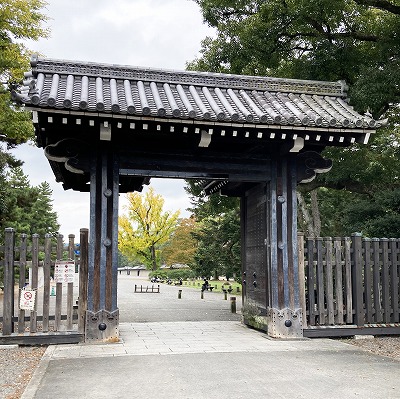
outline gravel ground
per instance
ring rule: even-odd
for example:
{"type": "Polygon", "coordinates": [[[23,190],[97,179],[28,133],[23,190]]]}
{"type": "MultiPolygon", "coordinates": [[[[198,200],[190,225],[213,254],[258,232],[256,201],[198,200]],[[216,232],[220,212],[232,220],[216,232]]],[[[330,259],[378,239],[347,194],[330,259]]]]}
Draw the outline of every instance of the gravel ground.
{"type": "MultiPolygon", "coordinates": [[[[26,347],[10,346],[8,347],[0,346],[0,398],[7,399],[19,399],[24,391],[39,363],[41,358],[47,347],[26,347]]],[[[350,344],[360,347],[360,348],[378,355],[386,356],[400,361],[400,337],[379,337],[367,339],[343,339],[340,341],[350,344]]]]}
{"type": "Polygon", "coordinates": [[[9,346],[0,346],[0,398],[7,399],[19,399],[24,391],[39,363],[47,347],[19,347],[15,345],[11,345],[9,346]]]}
{"type": "Polygon", "coordinates": [[[392,358],[400,361],[400,337],[396,336],[397,337],[382,337],[354,339],[343,339],[342,341],[359,347],[367,351],[380,355],[392,358]]]}

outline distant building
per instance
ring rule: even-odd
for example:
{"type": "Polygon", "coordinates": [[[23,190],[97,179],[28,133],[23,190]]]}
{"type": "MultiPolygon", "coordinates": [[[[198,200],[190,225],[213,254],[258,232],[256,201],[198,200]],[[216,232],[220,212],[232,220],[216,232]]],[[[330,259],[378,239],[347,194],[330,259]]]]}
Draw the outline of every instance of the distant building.
{"type": "Polygon", "coordinates": [[[135,276],[139,277],[148,278],[149,274],[149,272],[144,265],[139,265],[137,266],[126,266],[118,268],[119,274],[121,274],[124,272],[128,275],[132,274],[131,273],[135,276]]]}

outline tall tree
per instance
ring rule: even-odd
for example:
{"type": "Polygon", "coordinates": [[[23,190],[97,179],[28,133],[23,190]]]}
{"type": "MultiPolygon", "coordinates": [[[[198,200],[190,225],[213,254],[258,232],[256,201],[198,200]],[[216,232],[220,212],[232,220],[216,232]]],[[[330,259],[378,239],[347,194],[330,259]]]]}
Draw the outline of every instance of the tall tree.
{"type": "Polygon", "coordinates": [[[51,234],[55,235],[59,228],[56,212],[53,211],[52,200],[51,196],[52,192],[48,183],[44,182],[37,186],[31,186],[27,176],[25,175],[20,167],[16,167],[9,173],[8,178],[6,196],[6,205],[7,212],[1,215],[0,228],[2,233],[6,227],[13,227],[17,233],[25,233],[29,235],[36,233],[43,239],[45,234],[51,234]]]}
{"type": "Polygon", "coordinates": [[[30,51],[21,42],[26,39],[37,40],[48,35],[48,31],[43,26],[47,18],[41,12],[47,2],[40,0],[0,0],[0,223],[3,224],[6,216],[10,210],[7,206],[9,201],[6,195],[8,189],[6,175],[8,169],[22,164],[10,154],[9,149],[32,138],[34,132],[30,112],[26,112],[24,108],[11,102],[10,90],[15,84],[23,79],[23,72],[28,70],[29,66],[30,51]]]}
{"type": "MultiPolygon", "coordinates": [[[[304,186],[300,184],[298,188],[310,204],[310,191],[318,194],[322,222],[321,235],[348,235],[355,231],[371,236],[384,236],[393,237],[394,232],[392,219],[384,215],[397,213],[396,196],[400,202],[400,170],[398,166],[400,162],[400,131],[396,119],[392,118],[390,124],[372,137],[368,145],[354,145],[346,149],[333,148],[325,151],[325,156],[334,159],[334,168],[328,173],[320,176],[314,181],[304,186]],[[359,207],[373,209],[374,213],[363,214],[362,209],[355,213],[355,203],[359,207]],[[374,219],[373,223],[368,222],[369,218],[374,219]],[[383,201],[385,197],[392,200],[383,201]],[[355,220],[356,215],[360,220],[355,220]]],[[[395,237],[400,236],[398,232],[395,237]]]]}
{"type": "Polygon", "coordinates": [[[173,213],[163,210],[164,200],[161,195],[155,193],[151,186],[148,191],[143,195],[136,192],[127,194],[128,202],[127,209],[128,213],[119,218],[119,249],[123,255],[133,258],[141,256],[146,265],[153,270],[157,270],[157,251],[170,237],[176,228],[179,215],[179,210],[173,213]]]}
{"type": "Polygon", "coordinates": [[[360,110],[369,110],[377,119],[394,104],[398,104],[400,92],[397,83],[400,79],[399,57],[400,43],[398,36],[400,32],[400,17],[398,1],[337,0],[193,0],[200,5],[206,22],[217,29],[217,37],[213,39],[208,38],[203,42],[202,57],[189,64],[189,68],[223,71],[241,74],[269,75],[309,79],[332,80],[344,79],[350,84],[351,96],[360,110]]]}
{"type": "Polygon", "coordinates": [[[7,146],[13,146],[21,143],[33,137],[33,129],[30,114],[11,102],[10,94],[8,90],[17,82],[23,79],[23,73],[28,70],[29,64],[29,60],[31,53],[21,41],[28,39],[37,40],[42,37],[46,37],[48,32],[44,25],[47,18],[41,11],[47,3],[42,0],[0,0],[0,77],[1,81],[0,90],[0,141],[6,143],[7,146]]]}
{"type": "Polygon", "coordinates": [[[193,235],[198,242],[198,247],[195,256],[195,263],[192,268],[200,275],[207,277],[211,276],[217,278],[224,275],[228,278],[240,275],[241,264],[240,255],[240,223],[238,209],[231,209],[231,210],[216,216],[208,216],[200,221],[197,228],[194,232],[193,235]]]}
{"type": "Polygon", "coordinates": [[[27,176],[23,172],[21,167],[15,167],[8,174],[7,182],[8,186],[6,191],[5,200],[5,208],[6,212],[2,215],[2,221],[1,232],[3,232],[5,227],[12,227],[19,233],[24,233],[29,234],[30,232],[29,218],[27,216],[32,206],[34,197],[34,191],[30,184],[27,176]]]}
{"type": "MultiPolygon", "coordinates": [[[[312,233],[333,234],[339,232],[348,235],[355,226],[371,235],[386,234],[393,231],[391,227],[392,219],[383,217],[387,213],[396,212],[395,200],[390,201],[383,206],[382,197],[395,198],[400,187],[398,118],[400,69],[399,61],[400,47],[400,6],[397,1],[352,0],[195,0],[200,5],[206,22],[217,29],[216,38],[206,38],[203,42],[201,56],[187,65],[189,69],[318,80],[345,80],[349,85],[349,95],[355,108],[361,112],[370,112],[375,119],[388,118],[388,126],[372,137],[368,146],[353,146],[347,149],[327,149],[324,155],[334,160],[334,168],[329,174],[321,175],[312,183],[300,187],[302,202],[310,216],[305,225],[312,233]],[[368,203],[374,203],[375,214],[382,222],[377,230],[377,223],[354,223],[351,217],[351,204],[357,202],[361,207],[368,203]],[[321,229],[318,222],[317,210],[321,210],[321,229]],[[318,207],[313,206],[318,195],[318,207]],[[339,227],[338,220],[343,221],[339,227]]],[[[307,214],[302,214],[301,222],[307,221],[307,214]]]]}
{"type": "Polygon", "coordinates": [[[42,237],[46,234],[56,235],[59,229],[59,225],[57,219],[57,213],[53,211],[52,201],[52,191],[48,182],[43,182],[34,188],[37,196],[32,206],[30,216],[31,234],[35,233],[40,235],[42,237]]]}
{"type": "Polygon", "coordinates": [[[207,196],[202,189],[202,185],[199,182],[192,180],[186,182],[185,190],[190,196],[192,206],[191,210],[195,216],[198,222],[196,228],[192,234],[197,242],[197,248],[194,257],[194,262],[193,267],[199,275],[210,276],[216,276],[223,275],[232,276],[238,273],[240,266],[240,227],[239,204],[238,198],[220,196],[219,194],[214,194],[207,196]]]}
{"type": "Polygon", "coordinates": [[[185,190],[189,196],[192,207],[189,210],[194,214],[197,221],[200,221],[204,218],[208,217],[211,215],[220,215],[235,208],[240,204],[237,198],[221,196],[218,194],[206,195],[203,190],[201,182],[194,180],[186,180],[185,190]]]}
{"type": "Polygon", "coordinates": [[[192,234],[196,227],[196,222],[193,217],[189,218],[180,219],[176,228],[176,229],[168,241],[162,249],[162,259],[166,264],[170,266],[175,263],[185,264],[189,265],[193,263],[194,254],[196,250],[197,244],[192,234]]]}

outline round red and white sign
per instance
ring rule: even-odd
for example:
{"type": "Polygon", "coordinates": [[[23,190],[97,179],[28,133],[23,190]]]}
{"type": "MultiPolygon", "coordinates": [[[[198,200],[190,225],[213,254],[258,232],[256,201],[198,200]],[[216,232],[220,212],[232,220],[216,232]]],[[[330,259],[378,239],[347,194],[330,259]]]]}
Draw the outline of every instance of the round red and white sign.
{"type": "Polygon", "coordinates": [[[28,291],[26,292],[24,292],[24,299],[27,300],[31,300],[32,298],[32,293],[28,291]]]}

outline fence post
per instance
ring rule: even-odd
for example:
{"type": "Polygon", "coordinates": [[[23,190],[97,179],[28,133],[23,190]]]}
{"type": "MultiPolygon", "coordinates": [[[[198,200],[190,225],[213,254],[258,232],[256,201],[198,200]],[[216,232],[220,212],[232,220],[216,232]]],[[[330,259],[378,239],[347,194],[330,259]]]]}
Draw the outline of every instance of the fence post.
{"type": "MultiPolygon", "coordinates": [[[[19,280],[19,293],[18,298],[20,302],[21,296],[21,290],[25,287],[26,279],[26,269],[27,247],[27,234],[21,234],[21,242],[19,250],[20,254],[19,261],[20,265],[19,270],[20,275],[19,280]]],[[[18,317],[18,333],[25,333],[25,310],[20,309],[18,317]]]]}
{"type": "Polygon", "coordinates": [[[352,286],[351,259],[351,237],[344,237],[344,253],[345,267],[344,265],[345,272],[345,276],[346,308],[346,324],[354,324],[353,317],[353,303],[352,296],[353,298],[352,290],[353,284],[352,286]]]}
{"type": "Polygon", "coordinates": [[[334,246],[335,268],[335,287],[337,306],[337,324],[344,324],[344,316],[343,318],[344,312],[343,293],[344,289],[343,284],[343,278],[342,255],[342,245],[340,237],[334,237],[334,246]]]}
{"type": "Polygon", "coordinates": [[[84,334],[85,332],[85,327],[86,315],[88,299],[88,244],[89,230],[86,228],[80,228],[80,255],[79,278],[79,290],[78,313],[78,332],[84,334]]]}
{"type": "MultiPolygon", "coordinates": [[[[71,331],[73,327],[73,288],[74,284],[75,283],[71,282],[67,284],[67,330],[71,331]]],[[[75,235],[71,234],[67,237],[69,238],[68,253],[68,257],[71,261],[75,259],[74,248],[74,241],[75,235]]]]}
{"type": "Polygon", "coordinates": [[[89,248],[89,229],[80,229],[80,252],[79,275],[79,290],[78,313],[78,332],[84,335],[85,331],[86,313],[87,309],[88,295],[88,270],[89,248]]]}
{"type": "Polygon", "coordinates": [[[400,242],[399,240],[392,238],[390,240],[390,251],[391,273],[391,292],[392,308],[393,310],[391,322],[396,323],[400,322],[399,311],[399,284],[395,283],[399,281],[399,277],[398,270],[400,258],[398,256],[396,248],[396,242],[400,242]]]}
{"type": "Polygon", "coordinates": [[[335,317],[334,300],[334,293],[333,264],[333,252],[332,237],[325,237],[326,260],[325,277],[326,289],[325,294],[327,309],[327,316],[329,325],[335,325],[334,315],[335,317]]]}
{"type": "Polygon", "coordinates": [[[381,260],[380,253],[380,245],[379,238],[372,238],[373,258],[373,285],[374,307],[375,312],[374,317],[374,321],[379,323],[383,321],[382,303],[381,280],[381,269],[380,262],[381,264],[380,258],[381,260]]]}
{"type": "Polygon", "coordinates": [[[372,297],[373,299],[372,290],[372,278],[371,255],[371,238],[363,238],[364,254],[364,293],[365,309],[366,313],[365,322],[368,324],[373,322],[373,314],[372,297]]]}
{"type": "Polygon", "coordinates": [[[307,314],[306,305],[305,282],[306,284],[305,275],[305,264],[304,241],[304,233],[298,233],[298,251],[299,285],[299,292],[300,306],[302,309],[302,316],[303,328],[307,328],[307,314]]]}
{"type": "Polygon", "coordinates": [[[45,234],[45,242],[44,246],[45,252],[45,257],[43,267],[44,284],[43,293],[43,332],[49,332],[49,324],[50,302],[50,290],[51,268],[51,253],[52,245],[51,238],[52,238],[51,234],[45,234]]]}
{"type": "Polygon", "coordinates": [[[361,234],[355,232],[352,236],[353,249],[352,254],[352,283],[353,303],[355,312],[354,317],[354,321],[357,326],[364,326],[363,294],[363,270],[362,247],[362,239],[361,234]]]}
{"type": "Polygon", "coordinates": [[[315,286],[316,276],[315,278],[314,261],[314,253],[315,243],[313,239],[308,238],[307,241],[307,286],[308,306],[308,310],[309,314],[308,323],[313,326],[316,324],[316,320],[315,307],[316,303],[315,292],[316,294],[315,286]]]}
{"type": "Polygon", "coordinates": [[[319,324],[324,326],[326,317],[325,318],[326,313],[325,306],[325,295],[324,272],[324,262],[324,258],[323,237],[316,237],[317,259],[316,272],[317,304],[319,320],[319,324]]]}
{"type": "Polygon", "coordinates": [[[5,228],[5,242],[4,265],[4,289],[3,312],[3,328],[2,335],[9,335],[14,332],[13,324],[14,308],[14,254],[15,232],[13,228],[5,228]]]}
{"type": "MultiPolygon", "coordinates": [[[[54,330],[59,332],[61,325],[62,302],[63,290],[63,284],[57,281],[56,286],[56,296],[55,317],[54,330]]],[[[61,261],[63,258],[63,235],[59,234],[58,234],[57,238],[56,255],[56,261],[61,261]]]]}
{"type": "MultiPolygon", "coordinates": [[[[32,257],[31,280],[31,289],[37,292],[38,286],[38,278],[39,256],[39,234],[32,234],[32,257]]],[[[36,294],[34,310],[31,310],[30,315],[30,333],[37,333],[37,305],[38,299],[36,294]]]]}
{"type": "Polygon", "coordinates": [[[384,313],[383,317],[384,323],[390,323],[391,304],[390,303],[390,294],[389,271],[389,241],[386,237],[381,239],[382,251],[382,289],[383,303],[384,313]]]}

